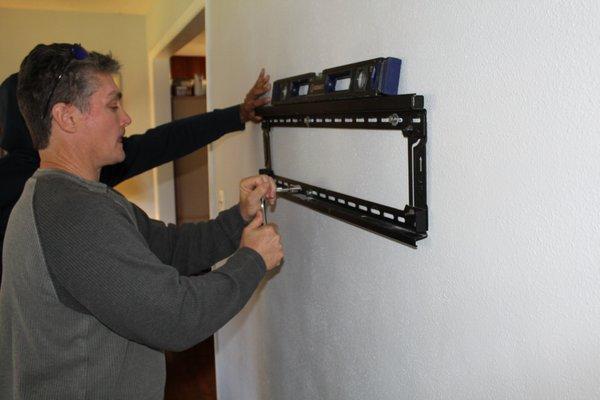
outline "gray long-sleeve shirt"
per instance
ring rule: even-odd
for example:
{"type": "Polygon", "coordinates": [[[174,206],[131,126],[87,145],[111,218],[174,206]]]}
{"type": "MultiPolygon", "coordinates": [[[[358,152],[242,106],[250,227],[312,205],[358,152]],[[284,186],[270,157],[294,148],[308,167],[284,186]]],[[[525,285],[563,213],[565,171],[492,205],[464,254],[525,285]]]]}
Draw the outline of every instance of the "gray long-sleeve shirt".
{"type": "Polygon", "coordinates": [[[85,180],[58,170],[38,170],[29,181],[9,220],[4,249],[4,275],[0,292],[0,399],[163,399],[165,373],[164,350],[183,350],[196,344],[220,328],[244,306],[265,273],[265,265],[260,255],[247,247],[237,250],[244,225],[237,206],[222,213],[213,221],[176,227],[153,220],[119,194],[103,184],[85,180]],[[233,253],[224,266],[203,276],[191,276],[233,253]]]}

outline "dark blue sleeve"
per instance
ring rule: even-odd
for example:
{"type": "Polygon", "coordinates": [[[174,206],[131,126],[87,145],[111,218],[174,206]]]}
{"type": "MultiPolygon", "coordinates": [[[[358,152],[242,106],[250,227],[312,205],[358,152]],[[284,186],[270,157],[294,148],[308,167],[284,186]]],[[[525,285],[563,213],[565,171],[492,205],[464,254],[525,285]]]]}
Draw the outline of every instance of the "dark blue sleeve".
{"type": "Polygon", "coordinates": [[[33,174],[39,166],[39,157],[37,153],[32,150],[16,150],[1,158],[0,159],[0,259],[0,280],[2,273],[2,255],[4,238],[7,227],[9,216],[15,204],[19,198],[26,182],[33,174]]]}
{"type": "Polygon", "coordinates": [[[216,140],[227,133],[244,129],[245,124],[240,121],[239,105],[224,109],[218,110],[174,121],[149,130],[144,134],[131,136],[124,139],[123,145],[126,156],[123,162],[102,168],[101,172],[100,181],[110,186],[114,186],[125,180],[165,163],[186,155],[216,140]]]}

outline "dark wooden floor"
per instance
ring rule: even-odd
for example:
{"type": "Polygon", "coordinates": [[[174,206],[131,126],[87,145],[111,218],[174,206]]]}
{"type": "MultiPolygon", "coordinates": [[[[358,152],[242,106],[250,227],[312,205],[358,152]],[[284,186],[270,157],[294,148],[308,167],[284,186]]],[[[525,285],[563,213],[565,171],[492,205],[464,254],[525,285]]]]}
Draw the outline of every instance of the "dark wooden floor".
{"type": "Polygon", "coordinates": [[[171,352],[166,352],[167,372],[167,376],[165,392],[165,400],[216,400],[216,382],[214,352],[214,340],[212,336],[196,346],[186,351],[177,353],[171,352]]]}

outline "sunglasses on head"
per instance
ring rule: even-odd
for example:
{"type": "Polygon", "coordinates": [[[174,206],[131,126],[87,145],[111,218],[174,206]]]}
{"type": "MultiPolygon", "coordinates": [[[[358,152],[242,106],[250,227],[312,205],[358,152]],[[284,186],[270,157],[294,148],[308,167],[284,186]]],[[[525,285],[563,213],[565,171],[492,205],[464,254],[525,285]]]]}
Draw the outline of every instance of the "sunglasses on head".
{"type": "Polygon", "coordinates": [[[89,54],[80,44],[76,43],[71,46],[70,51],[71,56],[66,64],[62,69],[60,73],[57,77],[54,85],[52,89],[45,105],[43,114],[42,115],[42,119],[46,118],[50,110],[49,111],[50,102],[56,89],[62,78],[64,76],[72,62],[75,60],[83,60],[87,58],[89,54]]]}

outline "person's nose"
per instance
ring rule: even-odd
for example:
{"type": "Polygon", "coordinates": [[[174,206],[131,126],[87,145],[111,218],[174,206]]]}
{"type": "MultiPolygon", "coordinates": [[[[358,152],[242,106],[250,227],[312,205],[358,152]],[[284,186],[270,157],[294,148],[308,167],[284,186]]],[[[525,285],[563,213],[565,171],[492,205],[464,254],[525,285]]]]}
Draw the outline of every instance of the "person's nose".
{"type": "Polygon", "coordinates": [[[131,124],[132,120],[131,118],[125,110],[123,109],[122,111],[121,126],[126,127],[131,124]]]}

